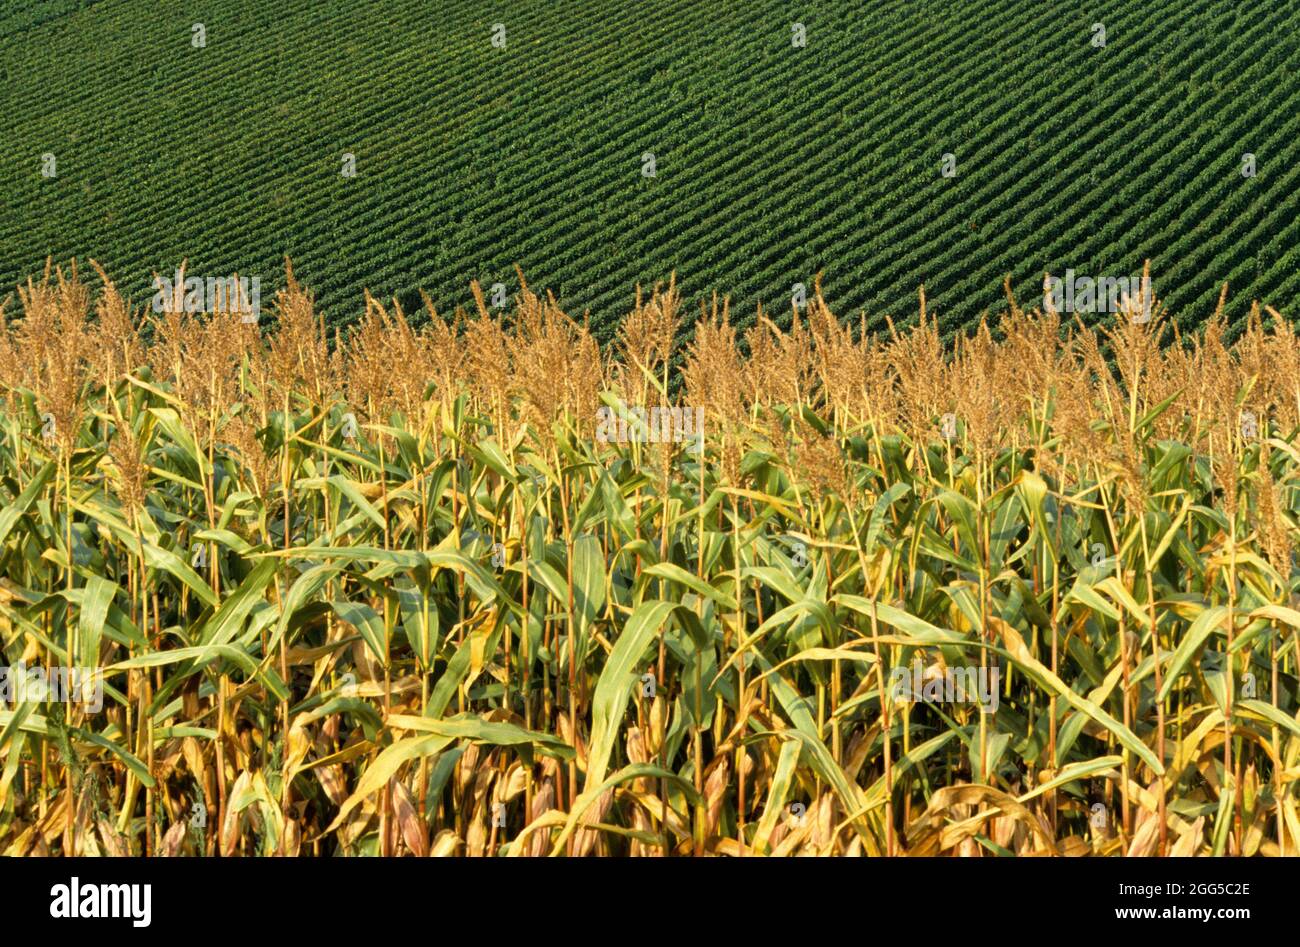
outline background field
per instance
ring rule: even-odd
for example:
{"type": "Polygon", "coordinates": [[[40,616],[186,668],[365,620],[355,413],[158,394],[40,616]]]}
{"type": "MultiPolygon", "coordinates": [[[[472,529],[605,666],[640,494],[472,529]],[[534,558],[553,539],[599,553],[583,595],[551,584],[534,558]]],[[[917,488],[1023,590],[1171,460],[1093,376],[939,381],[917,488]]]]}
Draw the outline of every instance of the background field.
{"type": "Polygon", "coordinates": [[[1131,274],[1150,256],[1157,288],[1184,325],[1204,318],[1227,279],[1234,319],[1258,296],[1292,315],[1299,285],[1297,3],[1044,3],[1040,1],[821,3],[806,12],[763,2],[366,3],[359,2],[124,2],[0,4],[0,285],[12,285],[38,269],[46,255],[96,257],[140,299],[154,270],[169,272],[186,256],[192,273],[260,275],[266,287],[278,285],[286,252],[333,323],[358,317],[363,286],[416,307],[421,285],[441,308],[469,302],[469,279],[515,285],[514,263],[574,313],[590,307],[597,338],[608,339],[639,281],[649,285],[675,269],[688,300],[717,288],[730,293],[744,322],[760,299],[787,317],[790,286],[824,269],[826,298],[841,316],[911,315],[921,281],[947,330],[1003,303],[1000,282],[1009,272],[1027,299],[1044,272],[1131,274]],[[791,48],[791,21],[807,25],[808,48],[791,48]],[[58,179],[40,177],[41,153],[57,155],[58,179]],[[508,48],[490,46],[492,23],[507,24],[508,48]],[[641,154],[656,153],[658,178],[641,177],[641,154]],[[957,178],[939,176],[942,153],[957,155],[957,178]],[[192,23],[206,24],[207,49],[190,47],[192,23]],[[357,154],[357,177],[340,177],[342,153],[357,154]],[[1093,21],[1107,26],[1106,49],[1089,45],[1093,21]],[[1257,155],[1258,176],[1240,175],[1242,152],[1257,155]]]}

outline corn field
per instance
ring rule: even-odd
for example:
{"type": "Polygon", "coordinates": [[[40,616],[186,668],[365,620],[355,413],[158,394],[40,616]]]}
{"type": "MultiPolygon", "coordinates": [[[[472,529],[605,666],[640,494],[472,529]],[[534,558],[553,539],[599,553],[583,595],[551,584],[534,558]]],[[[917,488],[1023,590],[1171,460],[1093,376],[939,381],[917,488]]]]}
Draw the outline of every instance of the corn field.
{"type": "Polygon", "coordinates": [[[0,625],[9,685],[0,708],[0,852],[11,855],[749,856],[754,855],[1294,855],[1300,852],[1297,570],[1293,553],[1300,459],[1300,338],[1275,309],[1255,307],[1232,345],[1221,311],[1187,338],[1160,301],[1141,313],[1134,302],[1099,327],[1010,298],[1006,316],[947,343],[920,292],[916,315],[878,338],[834,317],[818,289],[781,330],[765,312],[739,337],[724,299],[687,315],[673,282],[641,293],[606,352],[579,322],[524,284],[508,313],[492,314],[476,284],[477,312],[413,317],[370,296],[354,329],[327,335],[324,318],[288,264],[270,332],[230,311],[190,313],[180,292],[157,312],[124,299],[98,264],[90,277],[71,263],[29,280],[0,312],[0,625]],[[93,669],[103,701],[15,688],[15,668],[93,669]],[[953,679],[991,683],[979,696],[947,687],[953,679]]]}

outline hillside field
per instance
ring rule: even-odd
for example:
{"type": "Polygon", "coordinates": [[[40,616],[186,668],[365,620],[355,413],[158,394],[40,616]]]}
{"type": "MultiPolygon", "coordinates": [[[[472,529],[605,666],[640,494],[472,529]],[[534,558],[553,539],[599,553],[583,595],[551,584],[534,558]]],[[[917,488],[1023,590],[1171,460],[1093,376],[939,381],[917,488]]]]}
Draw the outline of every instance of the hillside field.
{"type": "Polygon", "coordinates": [[[154,272],[249,273],[278,288],[286,253],[333,325],[359,319],[363,288],[418,309],[422,286],[442,312],[470,302],[470,280],[518,289],[515,265],[573,314],[590,309],[596,339],[609,341],[639,282],[648,287],[675,271],[687,304],[725,288],[743,326],[761,301],[788,322],[791,287],[824,271],[823,294],[839,315],[880,329],[884,314],[911,317],[921,283],[946,333],[1004,305],[1003,277],[1030,303],[1043,273],[1134,274],[1149,257],[1157,289],[1182,327],[1207,317],[1225,280],[1233,335],[1255,297],[1293,316],[1300,282],[1297,3],[1176,2],[1065,4],[1029,1],[822,3],[802,12],[774,2],[426,2],[117,2],[0,3],[0,285],[11,287],[53,258],[96,258],[140,302],[154,272]],[[343,176],[344,154],[355,155],[355,177],[343,176]],[[955,176],[940,173],[949,153],[955,176]]]}

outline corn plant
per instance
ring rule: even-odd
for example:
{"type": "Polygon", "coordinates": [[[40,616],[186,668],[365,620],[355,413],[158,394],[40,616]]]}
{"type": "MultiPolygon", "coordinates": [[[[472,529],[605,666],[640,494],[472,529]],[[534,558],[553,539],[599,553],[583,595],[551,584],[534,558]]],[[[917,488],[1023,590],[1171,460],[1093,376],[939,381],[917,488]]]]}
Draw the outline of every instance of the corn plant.
{"type": "Polygon", "coordinates": [[[914,320],[878,338],[834,317],[818,288],[782,329],[765,313],[739,335],[725,299],[705,305],[689,334],[676,282],[641,293],[609,348],[525,282],[506,316],[491,315],[476,284],[477,311],[445,318],[428,302],[419,320],[370,296],[354,329],[332,335],[290,266],[267,333],[229,311],[190,313],[179,295],[156,311],[135,308],[97,265],[93,286],[72,263],[27,282],[0,315],[0,624],[8,682],[0,712],[0,851],[13,855],[705,855],[1298,854],[1300,644],[1293,548],[1300,419],[1300,342],[1279,312],[1257,306],[1230,345],[1221,304],[1201,334],[1185,339],[1162,304],[1094,326],[1009,299],[1001,321],[945,341],[921,291],[914,320]],[[102,701],[33,690],[21,676],[33,668],[81,670],[102,688],[102,701]]]}

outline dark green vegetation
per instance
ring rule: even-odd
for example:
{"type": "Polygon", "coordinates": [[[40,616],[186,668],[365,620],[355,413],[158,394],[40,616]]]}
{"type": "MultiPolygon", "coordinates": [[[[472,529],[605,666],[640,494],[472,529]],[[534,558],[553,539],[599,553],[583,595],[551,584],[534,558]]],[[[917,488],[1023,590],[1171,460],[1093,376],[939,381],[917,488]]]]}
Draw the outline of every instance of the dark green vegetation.
{"type": "Polygon", "coordinates": [[[514,263],[575,313],[590,308],[599,339],[631,305],[631,287],[677,274],[687,299],[718,289],[730,292],[738,319],[749,322],[760,299],[788,318],[790,286],[825,270],[825,298],[844,316],[912,313],[921,282],[947,330],[1004,304],[1000,283],[1009,272],[1022,299],[1033,302],[1043,272],[1124,275],[1151,258],[1156,288],[1186,326],[1207,316],[1225,279],[1234,320],[1258,297],[1292,316],[1300,283],[1300,222],[1296,213],[1300,128],[1296,3],[1131,2],[1078,5],[1033,1],[822,3],[799,13],[777,2],[726,4],[713,0],[524,3],[207,0],[199,3],[123,2],[0,4],[0,286],[15,284],[46,258],[95,257],[142,300],[154,271],[169,272],[187,256],[191,273],[259,275],[273,289],[287,253],[333,323],[358,317],[363,287],[416,307],[423,286],[441,309],[468,303],[470,279],[516,287],[514,263]],[[56,155],[58,178],[41,178],[41,154],[56,155]],[[807,48],[792,47],[791,22],[807,26],[807,48]],[[657,178],[641,176],[643,152],[656,154],[657,178]],[[207,48],[191,47],[193,23],[206,25],[207,48]],[[956,156],[957,177],[940,177],[943,153],[956,156]],[[505,50],[489,43],[495,22],[507,26],[505,50]],[[356,154],[356,178],[340,175],[343,153],[356,154]],[[1092,46],[1092,23],[1105,23],[1106,48],[1092,46]],[[1257,176],[1240,174],[1244,152],[1256,155],[1257,176]]]}

